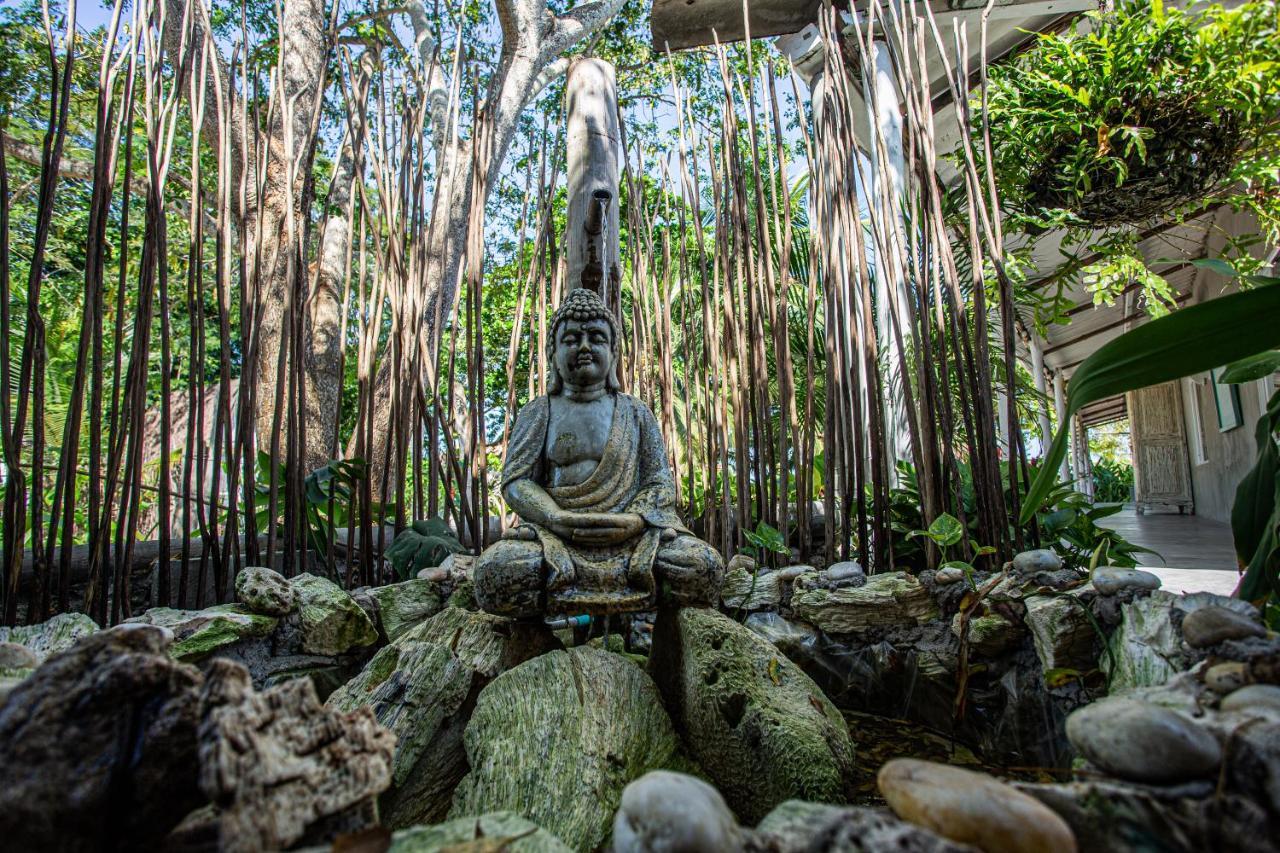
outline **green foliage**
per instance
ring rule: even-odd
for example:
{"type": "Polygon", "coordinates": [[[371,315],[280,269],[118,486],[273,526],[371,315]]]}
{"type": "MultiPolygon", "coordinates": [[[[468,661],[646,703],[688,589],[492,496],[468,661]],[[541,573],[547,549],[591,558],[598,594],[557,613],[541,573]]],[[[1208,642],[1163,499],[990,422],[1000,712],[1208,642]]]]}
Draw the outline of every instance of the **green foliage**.
{"type": "Polygon", "coordinates": [[[1249,291],[1228,295],[1183,309],[1129,331],[1098,349],[1077,368],[1068,387],[1065,416],[1023,503],[1021,523],[1029,523],[1054,486],[1055,472],[1066,451],[1070,418],[1085,405],[1104,398],[1200,372],[1280,346],[1280,289],[1275,280],[1254,276],[1253,283],[1265,285],[1249,291]]]}
{"type": "Polygon", "coordinates": [[[1085,495],[1072,491],[1068,491],[1056,501],[1053,510],[1039,515],[1038,520],[1043,534],[1068,567],[1080,570],[1087,569],[1092,565],[1110,565],[1132,568],[1137,565],[1137,554],[1155,552],[1127,541],[1117,532],[1100,524],[1100,520],[1121,511],[1122,505],[1095,505],[1085,495]]]}
{"type": "Polygon", "coordinates": [[[407,580],[423,569],[439,566],[450,553],[461,553],[464,549],[445,522],[437,516],[415,521],[398,535],[385,554],[400,580],[407,580]]]}
{"type": "Polygon", "coordinates": [[[1105,457],[1094,462],[1092,475],[1095,500],[1101,503],[1121,503],[1130,499],[1134,483],[1134,473],[1132,465],[1127,464],[1105,457]]]}
{"type": "Polygon", "coordinates": [[[759,521],[754,531],[746,528],[742,533],[749,543],[741,550],[759,562],[769,553],[783,555],[789,555],[790,551],[787,545],[786,538],[780,531],[763,521],[759,521]]]}
{"type": "Polygon", "coordinates": [[[1275,3],[1257,0],[1228,9],[1216,4],[1167,9],[1162,0],[1125,0],[1110,13],[1090,12],[1090,30],[1041,35],[1035,48],[1013,62],[991,68],[988,102],[995,170],[1005,202],[1041,228],[1064,224],[1114,224],[1131,221],[1098,200],[1118,189],[1160,190],[1168,194],[1165,212],[1211,195],[1225,195],[1238,204],[1256,210],[1273,235],[1280,224],[1280,200],[1275,195],[1280,148],[1280,70],[1275,3]],[[1243,193],[1232,188],[1243,181],[1243,193]]]}
{"type": "Polygon", "coordinates": [[[1237,556],[1245,571],[1238,593],[1241,597],[1264,608],[1280,604],[1280,442],[1280,391],[1271,398],[1255,429],[1255,439],[1258,455],[1256,463],[1238,486],[1232,510],[1231,523],[1237,556]]]}

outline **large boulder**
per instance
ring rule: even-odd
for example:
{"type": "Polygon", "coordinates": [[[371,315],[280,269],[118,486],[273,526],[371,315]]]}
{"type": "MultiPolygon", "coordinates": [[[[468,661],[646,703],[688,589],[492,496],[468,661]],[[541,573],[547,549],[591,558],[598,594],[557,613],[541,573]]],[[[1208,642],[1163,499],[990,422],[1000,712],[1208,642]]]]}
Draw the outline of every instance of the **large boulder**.
{"type": "Polygon", "coordinates": [[[934,599],[916,577],[905,572],[899,571],[872,575],[863,586],[838,588],[831,590],[813,586],[801,589],[804,577],[797,580],[791,603],[796,616],[830,634],[864,634],[872,630],[924,624],[939,617],[939,612],[934,599]]]}
{"type": "Polygon", "coordinates": [[[303,651],[318,655],[339,655],[353,648],[373,644],[378,638],[377,630],[369,617],[351,596],[331,581],[312,574],[301,574],[290,581],[300,600],[300,621],[303,651]]]}
{"type": "Polygon", "coordinates": [[[460,818],[432,826],[419,826],[395,832],[386,853],[436,853],[470,851],[501,851],[505,853],[570,853],[570,849],[554,836],[534,824],[511,812],[497,812],[476,817],[460,818]]]}
{"type": "Polygon", "coordinates": [[[649,666],[690,752],[744,822],[754,823],[783,801],[793,799],[845,803],[850,792],[855,757],[845,722],[838,711],[812,680],[769,642],[715,610],[687,608],[659,613],[649,666]]]}
{"type": "Polygon", "coordinates": [[[248,670],[233,661],[218,659],[211,663],[202,695],[199,734],[200,787],[218,809],[218,850],[228,853],[282,849],[301,842],[326,840],[336,834],[358,831],[375,823],[375,797],[390,784],[394,736],[378,724],[370,708],[344,712],[322,707],[309,680],[297,679],[260,693],[253,689],[248,670]]]}
{"type": "Polygon", "coordinates": [[[393,642],[412,628],[442,610],[445,604],[440,583],[416,578],[407,581],[368,589],[366,594],[375,604],[378,624],[384,639],[389,642],[393,642]]]}
{"type": "Polygon", "coordinates": [[[508,809],[522,815],[578,850],[594,850],[608,841],[613,817],[625,786],[648,771],[673,765],[678,759],[678,740],[654,684],[639,666],[619,655],[588,647],[544,654],[500,675],[481,692],[464,738],[470,771],[453,794],[453,818],[508,809]]]}
{"type": "Polygon", "coordinates": [[[468,770],[462,735],[481,689],[500,673],[529,658],[559,645],[544,627],[515,622],[499,617],[450,607],[413,628],[379,651],[356,677],[329,696],[328,706],[345,712],[369,705],[380,723],[397,736],[391,787],[380,800],[382,822],[393,828],[440,821],[448,814],[453,790],[468,770]]]}
{"type": "Polygon", "coordinates": [[[196,662],[208,657],[213,652],[244,640],[266,637],[274,631],[279,621],[275,617],[253,613],[241,605],[227,604],[194,611],[162,607],[149,609],[139,616],[127,620],[125,624],[144,624],[167,628],[173,632],[175,639],[170,651],[175,659],[186,662],[196,662]]]}
{"type": "Polygon", "coordinates": [[[12,692],[0,710],[0,836],[6,849],[80,851],[159,849],[159,842],[182,817],[202,801],[197,782],[197,732],[201,675],[195,668],[174,661],[168,652],[171,633],[151,626],[124,626],[86,636],[71,649],[54,655],[12,692]]]}

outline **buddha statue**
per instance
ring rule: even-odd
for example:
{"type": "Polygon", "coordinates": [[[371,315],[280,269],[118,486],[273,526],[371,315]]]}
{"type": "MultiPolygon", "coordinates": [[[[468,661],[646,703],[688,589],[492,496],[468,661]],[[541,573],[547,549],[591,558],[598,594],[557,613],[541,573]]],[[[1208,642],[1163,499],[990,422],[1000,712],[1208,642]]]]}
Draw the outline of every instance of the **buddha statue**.
{"type": "Polygon", "coordinates": [[[660,428],[646,404],[620,391],[618,372],[621,327],[595,292],[577,288],[569,292],[552,318],[547,356],[551,371],[547,395],[537,397],[519,411],[510,437],[502,473],[502,493],[521,521],[481,555],[472,571],[477,602],[487,612],[510,617],[533,617],[551,613],[600,615],[653,609],[656,604],[707,606],[717,600],[724,566],[719,553],[688,531],[674,512],[675,489],[660,428]]]}

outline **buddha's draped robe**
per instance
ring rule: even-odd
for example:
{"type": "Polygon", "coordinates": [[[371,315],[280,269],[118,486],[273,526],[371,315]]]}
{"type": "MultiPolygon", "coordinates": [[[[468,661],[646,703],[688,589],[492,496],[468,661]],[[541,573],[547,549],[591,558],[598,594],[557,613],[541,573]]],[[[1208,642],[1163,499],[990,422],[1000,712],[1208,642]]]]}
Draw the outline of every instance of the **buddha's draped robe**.
{"type": "MultiPolygon", "coordinates": [[[[548,572],[545,589],[549,599],[562,606],[591,610],[614,610],[653,601],[655,590],[654,565],[661,552],[701,548],[687,557],[699,562],[706,545],[694,539],[675,513],[675,491],[660,429],[652,413],[641,401],[627,394],[617,393],[612,423],[602,457],[590,478],[575,486],[551,486],[545,448],[550,414],[550,397],[538,397],[520,410],[511,434],[502,475],[502,487],[526,477],[541,485],[561,509],[585,513],[634,513],[645,519],[645,530],[631,539],[614,546],[582,546],[567,542],[546,527],[525,521],[511,533],[514,538],[530,538],[530,531],[540,544],[548,572]],[[662,543],[663,530],[672,530],[681,535],[672,542],[662,543]]],[[[680,563],[681,554],[672,554],[680,563]]]]}

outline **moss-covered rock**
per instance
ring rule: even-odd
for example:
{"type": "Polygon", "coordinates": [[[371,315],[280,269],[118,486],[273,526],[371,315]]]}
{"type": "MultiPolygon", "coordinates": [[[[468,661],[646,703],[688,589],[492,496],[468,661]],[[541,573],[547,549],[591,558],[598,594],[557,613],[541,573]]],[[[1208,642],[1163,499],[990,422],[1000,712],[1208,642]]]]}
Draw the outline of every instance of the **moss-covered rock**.
{"type": "Polygon", "coordinates": [[[938,618],[939,614],[936,604],[926,588],[913,575],[899,571],[870,576],[864,585],[831,590],[813,587],[802,589],[799,579],[791,604],[796,616],[831,634],[860,634],[875,629],[924,624],[938,618]]]}
{"type": "Polygon", "coordinates": [[[677,765],[678,740],[654,684],[640,668],[618,655],[586,646],[542,655],[500,675],[482,691],[464,737],[470,771],[455,791],[451,815],[457,817],[510,809],[537,823],[577,850],[594,850],[607,841],[624,786],[650,770],[677,765]]]}
{"type": "Polygon", "coordinates": [[[226,604],[195,611],[181,610],[165,607],[153,608],[126,622],[154,625],[170,629],[174,635],[174,641],[169,653],[177,660],[187,662],[200,660],[217,650],[243,640],[267,636],[275,629],[278,622],[276,618],[250,612],[240,605],[226,604]]]}
{"type": "Polygon", "coordinates": [[[414,627],[378,652],[359,675],[333,692],[326,704],[343,711],[370,704],[379,722],[397,736],[392,785],[380,800],[383,823],[395,828],[442,820],[448,813],[453,790],[467,769],[462,735],[480,690],[498,673],[556,645],[544,627],[525,625],[490,615],[449,608],[414,627]]]}
{"type": "Polygon", "coordinates": [[[713,610],[687,608],[659,614],[649,666],[692,755],[743,821],[754,824],[782,801],[793,799],[838,803],[847,802],[854,765],[854,751],[842,716],[815,683],[773,645],[738,623],[713,610]]]}
{"type": "MultiPolygon", "coordinates": [[[[80,639],[98,631],[99,627],[91,618],[81,613],[71,612],[56,615],[43,623],[27,626],[0,626],[0,642],[12,643],[25,647],[34,657],[37,662],[41,662],[50,656],[70,648],[80,639]]],[[[31,669],[26,667],[16,667],[3,673],[4,677],[19,678],[30,673],[31,669]]]]}
{"type": "Polygon", "coordinates": [[[460,818],[433,826],[419,826],[396,832],[387,853],[435,853],[446,850],[453,851],[490,849],[513,853],[569,853],[570,849],[554,836],[523,818],[510,812],[497,812],[477,817],[460,818]],[[481,847],[486,842],[490,847],[481,847]]]}
{"type": "Polygon", "coordinates": [[[419,579],[412,579],[407,581],[369,589],[366,593],[376,604],[380,629],[388,643],[396,640],[414,626],[441,611],[445,604],[438,582],[419,579]]]}
{"type": "Polygon", "coordinates": [[[775,609],[780,605],[783,595],[783,582],[778,572],[767,572],[755,573],[744,567],[737,567],[726,571],[721,590],[721,601],[726,608],[750,611],[766,609],[775,609]]]}
{"type": "MultiPolygon", "coordinates": [[[[976,656],[991,657],[1005,653],[1017,645],[1023,633],[1022,625],[1014,624],[996,612],[970,617],[967,626],[969,648],[976,656]]],[[[951,631],[957,638],[961,637],[961,614],[957,613],[952,621],[951,631]]]]}
{"type": "Polygon", "coordinates": [[[235,577],[235,587],[238,600],[251,612],[273,616],[285,616],[298,608],[298,594],[288,580],[278,573],[266,567],[244,567],[235,577]]]}
{"type": "Polygon", "coordinates": [[[359,646],[366,646],[375,642],[379,636],[373,622],[352,597],[331,581],[311,574],[301,574],[290,581],[298,594],[300,602],[300,625],[303,647],[306,652],[321,655],[337,655],[359,646]]]}

